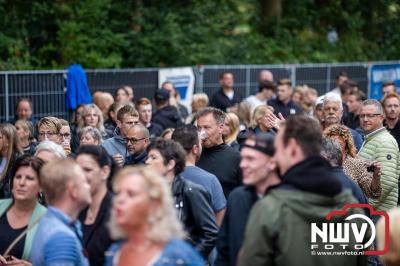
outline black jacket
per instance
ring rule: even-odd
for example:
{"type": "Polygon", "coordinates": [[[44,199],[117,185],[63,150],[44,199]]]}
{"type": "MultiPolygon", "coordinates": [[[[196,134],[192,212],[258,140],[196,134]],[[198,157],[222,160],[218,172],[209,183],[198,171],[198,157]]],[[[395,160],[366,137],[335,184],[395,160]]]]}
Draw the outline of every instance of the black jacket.
{"type": "Polygon", "coordinates": [[[268,100],[268,105],[272,106],[274,109],[274,114],[277,115],[280,113],[282,114],[284,118],[286,118],[290,115],[296,115],[301,114],[303,113],[303,109],[299,106],[294,103],[294,102],[290,100],[287,104],[285,104],[281,101],[278,99],[273,99],[269,101],[268,100]]]}
{"type": "MultiPolygon", "coordinates": [[[[11,193],[11,184],[12,178],[11,173],[13,165],[14,167],[15,162],[20,155],[20,154],[17,153],[15,151],[11,156],[10,161],[6,170],[6,173],[3,179],[0,179],[0,195],[0,199],[10,198],[12,196],[11,193]]],[[[1,172],[0,174],[0,178],[1,178],[1,172]]],[[[0,162],[1,164],[1,160],[0,158],[0,162]]]]}
{"type": "Polygon", "coordinates": [[[340,181],[332,172],[332,170],[328,162],[323,158],[319,156],[311,156],[291,167],[282,177],[282,181],[279,185],[271,187],[268,189],[282,188],[286,188],[300,190],[317,194],[332,197],[338,194],[342,191],[342,185],[340,181]]]}
{"type": "Polygon", "coordinates": [[[147,153],[145,149],[144,151],[138,154],[135,154],[127,156],[125,162],[124,166],[131,165],[136,165],[145,164],[145,162],[147,159],[147,153]]]}
{"type": "Polygon", "coordinates": [[[112,201],[113,195],[109,192],[107,192],[100,206],[97,216],[93,225],[89,226],[85,226],[84,223],[88,209],[83,210],[79,215],[79,219],[82,224],[83,232],[83,246],[88,255],[89,262],[91,266],[102,266],[104,263],[104,254],[112,243],[112,240],[109,233],[107,226],[109,219],[111,211],[112,201]]]}
{"type": "Polygon", "coordinates": [[[150,123],[150,125],[146,128],[149,130],[150,138],[154,138],[158,137],[163,133],[163,129],[162,126],[161,126],[156,123],[150,123]]]}
{"type": "Polygon", "coordinates": [[[252,207],[258,199],[255,189],[251,186],[242,186],[233,190],[228,197],[226,213],[218,235],[217,246],[218,255],[214,265],[219,266],[231,265],[232,266],[236,265],[237,256],[242,244],[248,218],[252,207]]]}
{"type": "Polygon", "coordinates": [[[210,196],[204,189],[204,188],[185,179],[181,176],[177,174],[172,184],[172,193],[174,198],[175,206],[178,212],[178,216],[187,231],[190,238],[189,240],[203,256],[206,259],[214,247],[218,232],[218,227],[215,220],[215,215],[210,203],[210,196]]]}
{"type": "Polygon", "coordinates": [[[242,99],[242,97],[236,90],[234,93],[233,99],[231,100],[225,95],[222,89],[220,89],[220,90],[213,94],[213,95],[210,102],[210,106],[226,111],[226,109],[236,104],[236,103],[240,103],[242,99]]]}
{"type": "Polygon", "coordinates": [[[171,105],[159,109],[155,112],[151,121],[161,126],[163,130],[167,129],[168,128],[175,128],[179,127],[183,125],[183,123],[176,107],[174,106],[169,106],[171,105]]]}

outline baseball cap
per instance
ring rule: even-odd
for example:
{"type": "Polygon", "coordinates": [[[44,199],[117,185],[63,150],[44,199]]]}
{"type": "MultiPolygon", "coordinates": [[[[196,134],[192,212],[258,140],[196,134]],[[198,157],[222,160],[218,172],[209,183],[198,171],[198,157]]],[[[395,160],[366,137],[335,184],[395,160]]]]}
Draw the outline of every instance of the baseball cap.
{"type": "Polygon", "coordinates": [[[254,136],[250,136],[247,140],[251,139],[255,142],[250,144],[246,141],[242,144],[241,148],[245,147],[249,148],[254,149],[265,154],[269,156],[273,156],[275,152],[274,143],[274,135],[270,133],[262,133],[254,136]]]}
{"type": "Polygon", "coordinates": [[[169,91],[165,89],[160,89],[156,90],[156,91],[154,95],[154,99],[157,101],[165,101],[169,99],[170,97],[169,91]]]}

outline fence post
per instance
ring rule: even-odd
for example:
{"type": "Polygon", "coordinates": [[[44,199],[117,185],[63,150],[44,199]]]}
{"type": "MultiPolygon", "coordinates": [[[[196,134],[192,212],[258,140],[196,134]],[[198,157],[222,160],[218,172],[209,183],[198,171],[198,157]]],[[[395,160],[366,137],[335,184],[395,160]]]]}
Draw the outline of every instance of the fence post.
{"type": "Polygon", "coordinates": [[[327,74],[326,85],[326,89],[325,94],[329,92],[330,88],[329,85],[330,85],[331,75],[331,65],[327,65],[327,74]]]}
{"type": "Polygon", "coordinates": [[[250,68],[248,67],[246,67],[246,89],[245,87],[246,99],[250,94],[250,68]]]}
{"type": "Polygon", "coordinates": [[[294,88],[295,88],[297,84],[296,81],[296,65],[291,65],[290,68],[291,73],[290,77],[293,89],[294,88]]]}
{"type": "Polygon", "coordinates": [[[195,92],[195,93],[199,92],[200,93],[204,92],[204,66],[202,65],[198,65],[197,67],[197,71],[198,75],[197,76],[199,80],[198,80],[197,84],[197,88],[195,92]]]}
{"type": "Polygon", "coordinates": [[[8,73],[5,73],[5,98],[6,114],[6,121],[9,121],[9,88],[8,73]]]}

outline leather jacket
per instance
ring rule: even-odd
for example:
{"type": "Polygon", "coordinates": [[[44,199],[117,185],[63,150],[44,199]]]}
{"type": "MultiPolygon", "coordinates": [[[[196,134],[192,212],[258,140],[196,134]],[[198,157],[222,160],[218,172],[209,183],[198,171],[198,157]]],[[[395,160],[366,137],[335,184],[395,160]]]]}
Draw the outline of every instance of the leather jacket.
{"type": "Polygon", "coordinates": [[[216,223],[215,216],[210,203],[210,195],[200,186],[184,179],[181,175],[176,175],[172,184],[172,190],[175,206],[178,212],[178,216],[188,233],[189,240],[203,256],[206,259],[214,247],[216,242],[218,231],[218,227],[216,223]]]}

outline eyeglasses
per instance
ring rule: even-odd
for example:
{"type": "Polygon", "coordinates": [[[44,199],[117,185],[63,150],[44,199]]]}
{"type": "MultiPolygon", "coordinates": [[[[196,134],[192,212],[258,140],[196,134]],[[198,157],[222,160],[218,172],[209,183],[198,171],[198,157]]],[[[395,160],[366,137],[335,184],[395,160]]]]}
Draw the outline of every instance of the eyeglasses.
{"type": "Polygon", "coordinates": [[[60,136],[63,138],[70,138],[71,136],[71,134],[69,133],[61,134],[60,132],[60,136]]]}
{"type": "Polygon", "coordinates": [[[368,118],[366,119],[371,119],[378,116],[383,115],[381,114],[360,114],[359,117],[361,119],[368,118]]]}
{"type": "Polygon", "coordinates": [[[51,137],[57,134],[54,132],[39,132],[39,136],[42,137],[48,136],[46,137],[51,137]]]}
{"type": "Polygon", "coordinates": [[[125,138],[125,141],[128,143],[134,144],[138,142],[139,141],[146,139],[147,139],[146,137],[144,138],[137,139],[135,138],[125,138]]]}

